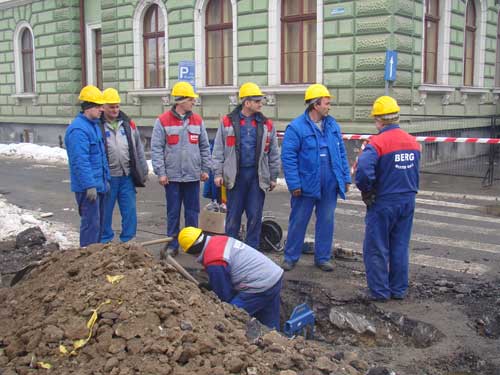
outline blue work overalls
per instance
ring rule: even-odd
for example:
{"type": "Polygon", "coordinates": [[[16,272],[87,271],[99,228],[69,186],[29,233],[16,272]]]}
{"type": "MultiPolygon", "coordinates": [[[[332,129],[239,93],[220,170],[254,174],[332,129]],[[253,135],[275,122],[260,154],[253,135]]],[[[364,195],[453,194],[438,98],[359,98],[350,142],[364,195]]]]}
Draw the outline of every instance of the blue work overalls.
{"type": "Polygon", "coordinates": [[[245,117],[240,114],[241,119],[240,124],[241,137],[240,146],[240,160],[238,172],[234,187],[227,191],[227,209],[225,230],[227,235],[235,238],[239,238],[239,234],[242,214],[245,212],[247,219],[247,228],[245,242],[250,246],[256,249],[259,249],[262,219],[262,214],[265,197],[264,191],[260,188],[255,156],[257,139],[256,123],[253,116],[245,117]]]}
{"type": "Polygon", "coordinates": [[[308,224],[314,207],[316,211],[315,240],[315,264],[319,265],[329,261],[330,262],[334,231],[334,212],[337,204],[338,184],[336,177],[333,171],[331,156],[328,147],[326,137],[322,131],[315,127],[316,136],[319,142],[320,162],[320,185],[321,195],[319,199],[301,196],[297,197],[291,196],[291,210],[289,222],[287,241],[285,247],[285,261],[295,264],[300,258],[308,224]]]}

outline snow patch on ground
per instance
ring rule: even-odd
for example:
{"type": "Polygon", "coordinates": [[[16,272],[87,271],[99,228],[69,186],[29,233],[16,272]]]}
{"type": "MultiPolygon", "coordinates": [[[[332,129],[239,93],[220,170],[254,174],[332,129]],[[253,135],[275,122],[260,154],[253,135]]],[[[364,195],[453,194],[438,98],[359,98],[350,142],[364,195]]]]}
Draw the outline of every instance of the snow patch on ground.
{"type": "Polygon", "coordinates": [[[20,143],[16,144],[0,144],[0,155],[17,158],[30,159],[38,161],[58,163],[67,163],[68,160],[66,150],[59,147],[55,147],[43,146],[30,143],[20,143]]]}
{"type": "Polygon", "coordinates": [[[30,227],[39,226],[49,242],[57,242],[62,249],[79,247],[79,234],[66,224],[48,221],[39,216],[43,213],[24,209],[9,203],[0,194],[0,240],[4,240],[10,237],[15,237],[17,234],[30,227]]]}
{"type": "MultiPolygon", "coordinates": [[[[55,147],[43,146],[30,143],[19,143],[17,144],[0,144],[0,156],[5,156],[17,158],[31,159],[42,162],[62,163],[67,164],[68,160],[66,150],[59,147],[55,147]]],[[[278,178],[277,183],[276,191],[285,191],[288,189],[284,178],[278,178]]],[[[151,160],[147,160],[150,175],[154,174],[151,160]]]]}

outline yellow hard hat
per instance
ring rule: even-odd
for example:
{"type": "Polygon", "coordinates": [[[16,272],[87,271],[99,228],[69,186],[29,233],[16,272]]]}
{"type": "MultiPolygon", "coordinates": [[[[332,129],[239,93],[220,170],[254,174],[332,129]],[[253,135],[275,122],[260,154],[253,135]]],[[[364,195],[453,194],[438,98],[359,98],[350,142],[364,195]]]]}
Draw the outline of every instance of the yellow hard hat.
{"type": "Polygon", "coordinates": [[[261,91],[259,87],[259,86],[254,83],[250,82],[247,82],[242,85],[239,90],[239,98],[241,99],[247,97],[263,97],[264,95],[261,91]]]}
{"type": "Polygon", "coordinates": [[[88,85],[84,87],[83,87],[79,95],[79,100],[83,102],[87,102],[94,103],[100,105],[101,105],[105,103],[103,99],[103,94],[100,89],[92,85],[88,85]]]}
{"type": "Polygon", "coordinates": [[[178,237],[178,241],[180,245],[184,252],[188,252],[191,247],[196,241],[202,233],[202,230],[198,228],[194,227],[185,227],[179,232],[178,237]]]}
{"type": "Polygon", "coordinates": [[[103,91],[103,99],[106,105],[107,104],[117,104],[121,103],[121,99],[117,90],[113,88],[108,88],[103,91]]]}
{"type": "Polygon", "coordinates": [[[312,84],[306,89],[305,94],[304,101],[310,101],[308,100],[319,98],[326,97],[330,98],[331,96],[328,89],[325,86],[321,84],[312,84]]]}
{"type": "Polygon", "coordinates": [[[371,115],[372,117],[385,115],[388,114],[398,113],[400,111],[400,107],[395,99],[389,96],[381,96],[375,100],[372,110],[371,115]]]}
{"type": "Polygon", "coordinates": [[[195,92],[193,87],[190,83],[183,81],[176,83],[173,87],[171,93],[172,96],[177,97],[183,97],[198,98],[198,96],[195,92]]]}

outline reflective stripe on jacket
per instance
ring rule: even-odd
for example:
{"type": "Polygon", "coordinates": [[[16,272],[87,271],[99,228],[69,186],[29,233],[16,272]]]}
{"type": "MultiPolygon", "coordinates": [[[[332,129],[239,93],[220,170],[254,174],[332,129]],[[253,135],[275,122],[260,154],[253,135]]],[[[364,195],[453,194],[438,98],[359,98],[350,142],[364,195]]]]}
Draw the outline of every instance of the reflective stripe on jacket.
{"type": "Polygon", "coordinates": [[[214,236],[208,238],[206,245],[200,257],[205,268],[211,265],[221,265],[224,261],[230,274],[234,290],[243,291],[250,293],[258,293],[263,292],[274,286],[280,279],[283,274],[283,270],[270,259],[258,251],[242,242],[227,236],[214,236]]]}
{"type": "MultiPolygon", "coordinates": [[[[234,187],[239,168],[241,135],[240,130],[240,118],[241,104],[228,115],[224,116],[217,132],[214,144],[214,148],[212,156],[215,177],[223,177],[226,188],[231,189],[234,187]]],[[[265,117],[260,113],[256,113],[255,118],[257,129],[257,142],[255,155],[260,188],[266,190],[269,188],[271,181],[276,182],[279,173],[280,165],[280,161],[276,130],[271,120],[265,117]]]]}
{"type": "Polygon", "coordinates": [[[141,140],[139,131],[134,121],[129,118],[124,112],[120,111],[117,121],[121,123],[115,133],[106,127],[106,121],[101,116],[101,129],[105,137],[105,147],[109,165],[110,171],[113,176],[122,176],[121,170],[127,175],[131,174],[135,187],[144,187],[148,174],[149,170],[146,159],[143,145],[141,140]],[[121,127],[124,130],[123,135],[120,131],[121,127]],[[116,138],[115,142],[111,141],[112,137],[116,138]],[[131,143],[132,147],[128,147],[131,143]]]}
{"type": "Polygon", "coordinates": [[[179,182],[186,182],[199,181],[202,172],[209,173],[211,168],[210,146],[209,145],[208,136],[201,117],[193,113],[189,113],[183,120],[171,110],[161,115],[156,121],[153,130],[151,144],[153,169],[155,174],[160,177],[167,176],[170,181],[179,182]]]}

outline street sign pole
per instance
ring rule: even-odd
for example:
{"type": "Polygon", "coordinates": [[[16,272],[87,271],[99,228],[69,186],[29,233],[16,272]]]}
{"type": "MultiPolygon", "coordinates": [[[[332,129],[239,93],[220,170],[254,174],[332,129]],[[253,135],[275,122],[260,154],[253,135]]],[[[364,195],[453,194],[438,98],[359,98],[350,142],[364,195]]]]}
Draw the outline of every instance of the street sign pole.
{"type": "Polygon", "coordinates": [[[389,88],[391,87],[391,83],[395,81],[396,77],[398,57],[397,51],[388,50],[386,51],[385,70],[384,78],[385,82],[385,95],[389,95],[389,88]]]}

